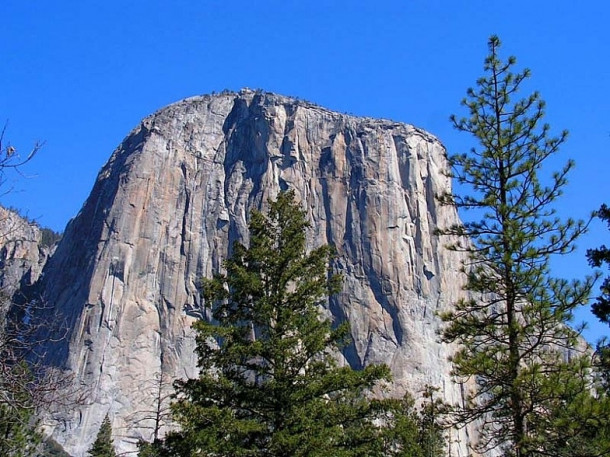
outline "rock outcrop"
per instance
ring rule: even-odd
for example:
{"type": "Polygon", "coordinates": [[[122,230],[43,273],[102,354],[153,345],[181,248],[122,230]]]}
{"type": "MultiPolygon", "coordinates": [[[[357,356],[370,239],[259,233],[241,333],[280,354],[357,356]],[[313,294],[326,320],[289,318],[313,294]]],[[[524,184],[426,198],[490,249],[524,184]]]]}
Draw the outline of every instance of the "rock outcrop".
{"type": "Polygon", "coordinates": [[[395,377],[394,393],[420,392],[426,383],[440,387],[447,401],[456,401],[461,393],[450,381],[447,357],[451,349],[438,343],[439,320],[435,313],[455,301],[461,291],[460,258],[442,247],[447,242],[434,236],[436,226],[446,226],[458,221],[454,209],[438,205],[434,195],[450,189],[444,148],[434,136],[407,124],[343,115],[298,100],[267,93],[248,91],[194,97],[169,106],[145,119],[129,134],[101,171],[91,194],[76,218],[70,222],[53,257],[46,264],[40,286],[46,301],[64,315],[71,335],[53,349],[54,362],[73,371],[76,381],[90,390],[89,403],[64,414],[54,432],[55,439],[76,456],[84,455],[106,413],[111,417],[118,452],[133,451],[138,438],[150,439],[153,419],[149,413],[157,407],[153,393],[160,381],[196,375],[192,321],[203,316],[198,288],[199,280],[219,270],[233,240],[247,241],[247,222],[251,208],[261,208],[282,189],[294,189],[312,225],[307,235],[309,247],[327,243],[335,246],[338,257],[333,267],[344,275],[343,291],[331,299],[327,311],[339,320],[349,320],[353,342],[343,353],[346,362],[357,368],[371,363],[388,363],[395,377]]]}
{"type": "Polygon", "coordinates": [[[3,297],[10,299],[17,291],[32,285],[37,281],[47,259],[53,250],[53,246],[48,246],[43,243],[43,232],[38,225],[30,221],[13,211],[0,206],[0,292],[3,297]]]}

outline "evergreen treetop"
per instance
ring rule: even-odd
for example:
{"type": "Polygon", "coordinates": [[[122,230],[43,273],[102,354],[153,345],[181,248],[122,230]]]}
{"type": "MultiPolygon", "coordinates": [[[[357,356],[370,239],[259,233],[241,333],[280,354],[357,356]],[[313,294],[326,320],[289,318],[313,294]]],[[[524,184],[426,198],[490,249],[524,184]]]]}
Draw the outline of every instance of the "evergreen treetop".
{"type": "Polygon", "coordinates": [[[113,446],[112,431],[112,426],[108,414],[106,414],[98,432],[95,440],[88,451],[90,457],[117,457],[113,446]]]}

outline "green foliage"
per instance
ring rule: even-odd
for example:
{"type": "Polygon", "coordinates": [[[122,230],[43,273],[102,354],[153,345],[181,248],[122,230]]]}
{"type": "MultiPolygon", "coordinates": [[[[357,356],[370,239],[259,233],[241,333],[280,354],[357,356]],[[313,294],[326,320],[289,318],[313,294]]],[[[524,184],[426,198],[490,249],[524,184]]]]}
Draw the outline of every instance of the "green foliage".
{"type": "Polygon", "coordinates": [[[163,442],[159,438],[150,443],[142,440],[139,441],[138,446],[138,457],[162,457],[162,450],[163,442]]]}
{"type": "Polygon", "coordinates": [[[40,443],[41,435],[36,431],[35,408],[35,402],[30,390],[30,386],[34,379],[30,369],[25,361],[16,361],[11,356],[11,352],[0,337],[0,357],[2,361],[0,375],[0,455],[14,457],[26,457],[35,455],[36,447],[40,443]]]}
{"type": "Polygon", "coordinates": [[[91,457],[117,457],[113,446],[112,433],[112,427],[108,415],[106,415],[101,425],[95,440],[90,448],[88,452],[91,457]]]}
{"type": "MultiPolygon", "coordinates": [[[[610,277],[605,277],[600,287],[600,294],[592,305],[592,312],[598,317],[600,321],[610,325],[610,277]]],[[[598,344],[599,364],[605,376],[606,389],[610,391],[610,345],[606,339],[602,339],[598,344]]],[[[601,247],[587,250],[587,259],[592,267],[602,267],[603,265],[610,266],[610,250],[604,244],[601,247]]],[[[597,217],[606,222],[610,229],[610,209],[604,203],[596,213],[597,217]]]]}
{"type": "Polygon", "coordinates": [[[440,421],[447,413],[446,405],[434,396],[436,390],[428,386],[424,395],[425,401],[419,412],[415,409],[413,399],[408,394],[402,399],[389,399],[383,401],[385,414],[381,419],[388,426],[381,429],[381,434],[383,441],[382,455],[398,457],[439,457],[445,455],[446,443],[444,430],[440,425],[440,421]]]}
{"type": "Polygon", "coordinates": [[[44,309],[28,302],[23,304],[11,300],[0,294],[0,455],[15,456],[24,456],[37,455],[41,438],[36,428],[37,424],[36,417],[41,408],[48,405],[60,396],[55,391],[61,391],[65,386],[57,376],[36,358],[37,352],[38,333],[49,327],[50,314],[45,314],[42,319],[27,313],[33,310],[44,309]]]}
{"type": "Polygon", "coordinates": [[[44,247],[53,247],[61,238],[63,234],[56,232],[49,228],[45,227],[41,227],[41,245],[44,247]]]}
{"type": "MultiPolygon", "coordinates": [[[[551,391],[554,397],[552,407],[553,415],[547,416],[548,423],[541,424],[553,438],[547,443],[542,443],[539,447],[544,449],[548,455],[560,457],[590,457],[610,454],[610,399],[599,382],[593,383],[594,377],[586,365],[580,372],[585,374],[580,377],[574,375],[574,370],[562,372],[556,372],[549,382],[551,391]]],[[[579,362],[584,363],[582,357],[579,362]]]]}
{"type": "Polygon", "coordinates": [[[5,404],[0,404],[0,455],[10,457],[27,457],[34,456],[36,447],[40,440],[40,436],[35,429],[35,424],[33,420],[33,410],[25,407],[19,408],[5,404]]]}
{"type": "Polygon", "coordinates": [[[417,424],[410,413],[395,406],[395,401],[369,400],[367,395],[379,382],[391,378],[387,366],[369,366],[360,371],[338,365],[331,353],[346,343],[347,325],[333,327],[331,320],[321,317],[321,307],[331,294],[339,290],[340,277],[330,271],[331,248],[324,246],[307,253],[305,245],[306,222],[304,213],[294,201],[294,194],[287,191],[271,202],[268,216],[255,211],[251,214],[249,248],[236,242],[231,256],[224,264],[226,272],[203,282],[203,296],[212,313],[213,323],[196,322],[199,378],[177,382],[177,395],[172,412],[182,430],[169,434],[163,443],[141,446],[141,456],[368,456],[381,455],[388,446],[399,449],[398,436],[417,432],[417,424]],[[400,423],[405,431],[393,436],[384,435],[391,425],[400,423]],[[383,431],[376,419],[384,419],[387,426],[383,431]]]}
{"type": "Polygon", "coordinates": [[[563,438],[557,434],[556,418],[572,409],[571,400],[590,396],[592,379],[586,359],[577,355],[578,333],[568,326],[573,310],[587,301],[591,286],[590,280],[583,284],[550,278],[549,262],[551,255],[572,252],[574,240],[585,230],[585,223],[570,220],[563,222],[556,217],[552,204],[560,196],[573,163],[569,161],[560,171],[551,175],[544,186],[538,175],[545,160],[555,154],[568,135],[565,131],[555,138],[549,136],[549,126],[543,123],[544,103],[536,92],[520,100],[513,100],[530,71],[511,73],[516,60],[511,56],[505,63],[498,58],[499,39],[493,35],[489,41],[490,53],[485,61],[485,76],[477,80],[477,89],[469,89],[463,104],[469,111],[469,118],[451,118],[457,130],[473,134],[479,145],[468,153],[450,156],[453,173],[458,182],[471,188],[473,194],[459,196],[443,195],[440,200],[463,209],[475,209],[480,219],[440,230],[440,234],[468,237],[468,241],[456,242],[449,248],[467,253],[468,259],[464,266],[471,298],[459,301],[453,310],[442,316],[446,323],[443,335],[444,342],[459,342],[459,348],[452,358],[454,375],[458,382],[470,381],[475,387],[469,391],[466,402],[455,409],[455,423],[462,425],[475,421],[480,425],[478,451],[498,449],[511,456],[556,455],[563,438]],[[571,379],[581,380],[566,391],[561,388],[571,379]]]}

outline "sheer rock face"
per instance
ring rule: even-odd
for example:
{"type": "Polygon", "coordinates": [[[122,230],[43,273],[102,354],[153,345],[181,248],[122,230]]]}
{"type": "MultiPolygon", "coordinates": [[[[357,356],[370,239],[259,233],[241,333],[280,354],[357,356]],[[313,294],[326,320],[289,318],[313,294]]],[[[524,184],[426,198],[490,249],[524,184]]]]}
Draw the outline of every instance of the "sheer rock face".
{"type": "Polygon", "coordinates": [[[42,232],[38,226],[12,211],[0,206],[0,292],[4,298],[9,298],[20,289],[26,288],[38,280],[44,265],[53,248],[42,246],[42,232]]]}
{"type": "Polygon", "coordinates": [[[55,438],[77,457],[85,454],[107,412],[111,418],[118,452],[131,451],[139,438],[151,439],[158,381],[197,375],[191,322],[202,314],[198,283],[218,270],[234,240],[247,241],[247,222],[251,208],[260,209],[282,189],[294,189],[312,224],[307,236],[310,247],[328,243],[335,246],[338,257],[333,267],[344,276],[343,291],[331,300],[325,312],[350,323],[353,342],[344,352],[344,360],[356,368],[371,363],[388,363],[395,377],[394,395],[408,390],[417,395],[426,383],[440,387],[446,399],[455,402],[460,394],[450,381],[447,357],[451,349],[438,343],[439,320],[434,313],[454,302],[460,293],[459,258],[442,247],[449,241],[437,239],[434,230],[458,221],[454,209],[438,206],[434,195],[450,189],[444,148],[433,136],[410,125],[344,115],[286,97],[245,90],[241,92],[191,98],[169,106],[147,118],[129,134],[102,169],[91,194],[77,217],[70,222],[54,256],[47,262],[41,286],[47,301],[64,314],[71,332],[68,339],[54,348],[55,361],[72,370],[78,383],[90,389],[89,404],[64,413],[54,431],[55,438]]]}

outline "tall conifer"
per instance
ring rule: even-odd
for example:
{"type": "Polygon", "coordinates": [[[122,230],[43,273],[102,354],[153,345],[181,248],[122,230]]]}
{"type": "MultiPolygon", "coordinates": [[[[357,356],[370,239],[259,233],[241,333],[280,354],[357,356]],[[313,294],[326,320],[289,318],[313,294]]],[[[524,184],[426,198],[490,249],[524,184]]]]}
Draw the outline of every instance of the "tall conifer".
{"type": "Polygon", "coordinates": [[[369,366],[360,371],[338,365],[332,353],[341,347],[347,335],[347,325],[333,327],[331,320],[321,315],[321,307],[339,287],[340,277],[330,271],[331,249],[327,245],[306,253],[305,236],[307,225],[304,213],[294,201],[294,192],[285,192],[271,203],[268,215],[255,211],[251,214],[249,247],[236,242],[231,256],[224,264],[226,272],[204,282],[205,305],[212,307],[213,323],[202,321],[196,322],[200,377],[177,383],[178,399],[173,406],[174,417],[182,429],[169,435],[162,445],[161,454],[175,456],[213,455],[218,456],[334,456],[381,455],[387,445],[399,450],[405,436],[382,436],[376,419],[394,409],[398,412],[397,403],[369,400],[366,394],[381,380],[389,380],[388,366],[369,366]]]}
{"type": "Polygon", "coordinates": [[[442,316],[446,322],[443,337],[446,342],[458,342],[459,349],[452,358],[454,375],[459,382],[470,381],[474,387],[456,411],[456,422],[461,425],[475,421],[479,424],[479,440],[476,446],[479,451],[495,449],[509,456],[558,455],[569,446],[577,427],[562,426],[569,422],[564,413],[576,407],[569,402],[589,396],[590,379],[587,375],[587,358],[578,356],[578,333],[568,326],[573,310],[587,301],[592,284],[571,283],[550,277],[549,261],[552,255],[569,253],[573,250],[575,239],[586,229],[583,221],[559,220],[553,206],[566,183],[566,176],[574,164],[570,161],[559,171],[543,179],[538,176],[545,161],[555,154],[568,135],[565,131],[556,137],[550,136],[550,126],[542,123],[545,105],[537,92],[518,100],[517,92],[530,74],[529,70],[513,74],[514,56],[503,62],[499,57],[500,40],[494,35],[489,40],[489,54],[484,63],[485,76],[478,80],[476,89],[469,89],[463,103],[470,113],[468,118],[451,118],[456,129],[473,135],[479,144],[468,153],[450,156],[453,174],[458,182],[471,190],[470,195],[442,195],[441,200],[462,209],[476,210],[474,220],[440,230],[441,234],[466,237],[449,248],[467,252],[468,260],[464,266],[470,298],[461,300],[452,311],[442,316]],[[564,419],[562,425],[558,423],[559,411],[564,419]]]}
{"type": "Polygon", "coordinates": [[[445,442],[436,414],[438,402],[430,392],[420,415],[408,395],[401,399],[371,399],[368,394],[379,382],[391,378],[386,365],[369,366],[359,371],[337,364],[336,354],[346,341],[348,325],[335,326],[321,311],[331,294],[339,290],[340,276],[330,270],[332,251],[328,245],[306,252],[305,236],[308,225],[292,191],[280,193],[276,201],[270,201],[269,213],[251,212],[249,246],[235,243],[231,257],[224,262],[226,272],[204,281],[203,296],[212,313],[213,322],[196,322],[200,377],[176,383],[177,399],[172,406],[175,420],[181,428],[152,444],[141,443],[140,455],[167,457],[221,456],[310,457],[390,456],[414,457],[439,457],[444,454],[445,442]]]}

